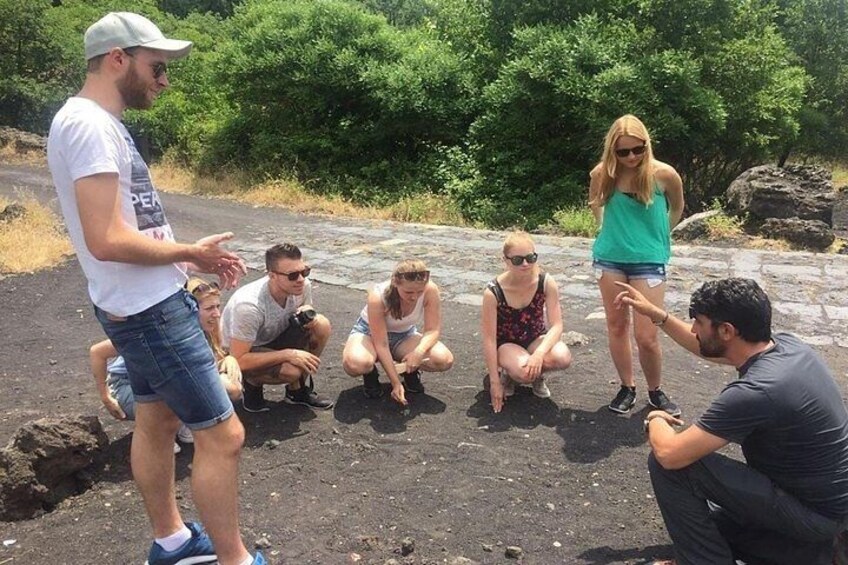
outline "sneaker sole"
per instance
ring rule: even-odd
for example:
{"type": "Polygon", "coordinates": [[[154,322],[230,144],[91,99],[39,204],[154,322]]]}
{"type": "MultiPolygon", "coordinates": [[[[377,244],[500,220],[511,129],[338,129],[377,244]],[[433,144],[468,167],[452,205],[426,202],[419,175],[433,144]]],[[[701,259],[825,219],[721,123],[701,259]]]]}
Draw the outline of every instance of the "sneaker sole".
{"type": "Polygon", "coordinates": [[[243,408],[246,412],[255,413],[261,413],[270,411],[270,408],[266,406],[265,407],[257,408],[250,408],[243,404],[242,406],[243,408]]]}
{"type": "Polygon", "coordinates": [[[535,390],[533,390],[533,393],[536,397],[544,399],[549,398],[551,397],[552,393],[548,390],[546,394],[542,393],[539,393],[535,390]]]}
{"type": "Polygon", "coordinates": [[[285,396],[285,402],[289,404],[306,406],[318,410],[328,410],[334,407],[334,402],[327,406],[316,406],[307,402],[301,401],[293,400],[285,396]]]}
{"type": "Polygon", "coordinates": [[[608,410],[609,410],[615,413],[621,414],[625,414],[629,412],[633,407],[632,406],[626,409],[622,410],[622,409],[610,406],[607,406],[608,410]]]}
{"type": "MultiPolygon", "coordinates": [[[[678,408],[675,412],[666,412],[670,415],[674,417],[678,417],[682,414],[682,410],[678,408]]],[[[649,401],[648,404],[652,407],[659,410],[665,410],[649,401]]]]}
{"type": "MultiPolygon", "coordinates": [[[[200,556],[188,557],[180,560],[174,563],[174,565],[195,565],[209,563],[217,563],[217,555],[206,555],[204,556],[200,556]]],[[[149,561],[145,561],[145,565],[151,565],[149,561]]]]}

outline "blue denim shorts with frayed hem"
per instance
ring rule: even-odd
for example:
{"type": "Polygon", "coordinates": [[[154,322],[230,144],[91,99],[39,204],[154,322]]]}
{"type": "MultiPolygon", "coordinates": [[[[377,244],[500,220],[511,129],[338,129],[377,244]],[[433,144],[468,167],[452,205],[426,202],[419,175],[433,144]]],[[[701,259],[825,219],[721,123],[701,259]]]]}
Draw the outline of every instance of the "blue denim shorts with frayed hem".
{"type": "Polygon", "coordinates": [[[179,291],[143,312],[125,317],[116,317],[95,306],[95,314],[107,335],[125,361],[132,390],[136,403],[164,401],[183,423],[193,430],[208,428],[225,420],[233,414],[233,406],[221,382],[214,356],[200,325],[196,300],[184,290],[179,291]]]}
{"type": "Polygon", "coordinates": [[[620,263],[594,259],[593,262],[593,267],[595,271],[596,279],[600,279],[604,271],[623,276],[628,280],[645,279],[650,287],[654,287],[666,281],[667,277],[667,268],[665,264],[647,263],[620,263]]]}
{"type": "MultiPolygon", "coordinates": [[[[387,332],[390,352],[394,358],[396,354],[396,350],[399,345],[408,338],[418,333],[416,327],[412,326],[409,330],[402,332],[387,332]]],[[[354,325],[349,335],[360,334],[371,336],[369,324],[360,316],[354,325]]]]}

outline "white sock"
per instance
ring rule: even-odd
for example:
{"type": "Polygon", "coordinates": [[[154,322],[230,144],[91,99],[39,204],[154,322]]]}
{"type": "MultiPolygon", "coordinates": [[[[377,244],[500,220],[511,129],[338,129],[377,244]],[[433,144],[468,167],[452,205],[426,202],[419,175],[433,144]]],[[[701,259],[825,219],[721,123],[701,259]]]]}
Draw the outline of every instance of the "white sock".
{"type": "Polygon", "coordinates": [[[191,538],[191,532],[184,524],[181,529],[174,533],[164,538],[156,538],[155,542],[159,545],[166,551],[170,552],[175,550],[181,546],[191,538]]]}
{"type": "Polygon", "coordinates": [[[252,565],[254,561],[254,557],[249,554],[248,555],[245,560],[240,563],[239,565],[252,565]]]}

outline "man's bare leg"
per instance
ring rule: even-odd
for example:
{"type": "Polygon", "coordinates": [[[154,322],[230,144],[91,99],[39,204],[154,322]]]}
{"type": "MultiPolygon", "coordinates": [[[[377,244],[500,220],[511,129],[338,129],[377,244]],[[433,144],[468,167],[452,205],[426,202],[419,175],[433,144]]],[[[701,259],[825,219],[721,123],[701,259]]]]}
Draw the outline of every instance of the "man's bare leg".
{"type": "Polygon", "coordinates": [[[248,552],[242,542],[239,530],[238,499],[238,485],[239,455],[244,439],[244,428],[236,416],[232,415],[225,421],[208,428],[193,431],[195,439],[195,452],[193,462],[192,485],[193,497],[202,521],[214,545],[220,565],[228,565],[239,564],[248,557],[248,552]]]}
{"type": "Polygon", "coordinates": [[[164,538],[180,530],[184,525],[176,504],[174,480],[175,468],[173,447],[175,435],[180,423],[177,417],[164,402],[136,403],[136,425],[131,444],[131,465],[134,479],[141,493],[155,538],[164,538]]]}

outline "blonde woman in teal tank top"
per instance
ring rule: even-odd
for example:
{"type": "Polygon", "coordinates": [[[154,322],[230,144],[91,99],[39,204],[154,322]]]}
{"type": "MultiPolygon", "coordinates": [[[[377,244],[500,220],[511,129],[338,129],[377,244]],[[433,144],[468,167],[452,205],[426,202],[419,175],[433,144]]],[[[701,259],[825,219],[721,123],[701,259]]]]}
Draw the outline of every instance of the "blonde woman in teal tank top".
{"type": "Polygon", "coordinates": [[[653,303],[663,308],[666,283],[666,269],[670,256],[670,231],[681,220],[684,204],[681,178],[672,166],[654,159],[649,135],[643,123],[635,116],[625,115],[614,122],[606,136],[602,158],[590,173],[590,206],[600,227],[593,249],[593,263],[600,290],[606,316],[609,350],[621,384],[619,391],[608,406],[611,411],[624,414],[634,406],[636,394],[631,341],[631,327],[636,342],[640,364],[648,385],[648,403],[677,417],[682,412],[661,389],[662,352],[658,338],[658,327],[645,317],[638,316],[631,320],[629,309],[616,309],[614,298],[623,290],[616,282],[627,283],[638,289],[653,303]]]}

